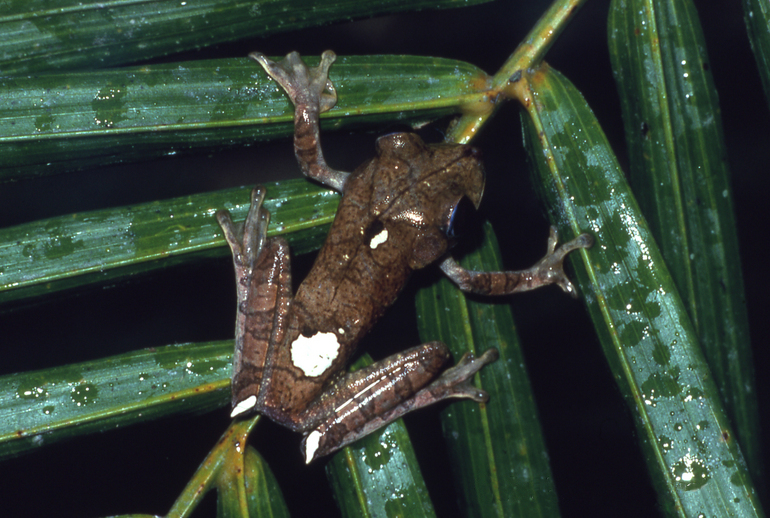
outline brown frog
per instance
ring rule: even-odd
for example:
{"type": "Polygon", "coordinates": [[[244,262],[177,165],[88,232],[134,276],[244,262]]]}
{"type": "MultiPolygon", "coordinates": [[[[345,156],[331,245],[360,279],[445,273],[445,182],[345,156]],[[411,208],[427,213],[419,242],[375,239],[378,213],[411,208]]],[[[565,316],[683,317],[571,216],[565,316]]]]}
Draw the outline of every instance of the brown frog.
{"type": "Polygon", "coordinates": [[[326,166],[319,142],[319,114],[336,104],[336,92],[327,75],[335,54],[327,50],[318,67],[309,69],[294,51],[278,64],[257,53],[250,54],[287,93],[295,106],[295,153],[305,175],[343,194],[334,223],[309,275],[292,298],[288,244],[283,239],[265,237],[270,214],[261,207],[266,191],[255,187],[246,221],[235,226],[226,210],[216,214],[233,254],[238,297],[232,391],[232,417],[255,411],[303,435],[302,448],[306,463],[337,450],[411,411],[453,396],[486,402],[488,395],[470,382],[475,372],[498,358],[497,350],[491,348],[478,358],[466,353],[454,367],[441,372],[450,355],[444,343],[431,342],[407,350],[352,373],[345,371],[347,362],[360,340],[397,296],[412,271],[441,259],[440,267],[465,292],[500,295],[523,291],[554,282],[573,295],[576,291],[562,270],[563,259],[570,251],[591,246],[591,238],[584,234],[556,249],[555,229],[550,236],[548,254],[536,266],[520,272],[474,272],[463,269],[447,253],[453,240],[446,234],[451,230],[453,214],[460,200],[465,196],[478,208],[484,188],[484,174],[478,152],[470,146],[449,144],[427,145],[413,133],[395,133],[378,138],[375,157],[350,174],[326,166]]]}

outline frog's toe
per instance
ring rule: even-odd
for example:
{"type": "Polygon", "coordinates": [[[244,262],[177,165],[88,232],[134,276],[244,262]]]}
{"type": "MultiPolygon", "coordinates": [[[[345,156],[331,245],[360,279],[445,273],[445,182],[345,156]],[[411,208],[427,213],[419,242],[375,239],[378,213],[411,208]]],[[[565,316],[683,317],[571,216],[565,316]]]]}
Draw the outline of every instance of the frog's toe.
{"type": "Polygon", "coordinates": [[[444,372],[434,383],[445,387],[445,397],[464,398],[471,399],[477,402],[486,402],[489,397],[487,393],[473,385],[472,379],[476,372],[477,372],[485,366],[496,361],[499,357],[499,352],[495,349],[488,349],[485,353],[478,357],[470,353],[466,353],[455,366],[444,372]]]}
{"type": "Polygon", "coordinates": [[[320,64],[316,67],[308,67],[297,52],[292,52],[279,62],[272,61],[261,53],[255,52],[249,53],[249,58],[259,63],[269,75],[273,79],[283,88],[295,105],[315,105],[320,113],[327,111],[335,105],[337,100],[336,90],[328,77],[329,69],[336,59],[336,55],[333,51],[327,50],[322,54],[320,64]]]}
{"type": "Polygon", "coordinates": [[[548,243],[548,251],[546,255],[534,268],[541,280],[541,284],[556,284],[564,291],[574,297],[578,295],[575,287],[568,278],[565,272],[563,262],[568,254],[580,248],[590,248],[593,244],[594,240],[592,236],[584,233],[569,241],[557,247],[558,241],[558,234],[555,227],[551,227],[548,243]]]}
{"type": "Polygon", "coordinates": [[[261,186],[257,186],[252,190],[251,197],[251,203],[243,229],[243,252],[254,259],[259,256],[267,237],[267,229],[270,218],[270,213],[263,207],[263,203],[266,192],[265,188],[261,186]]]}

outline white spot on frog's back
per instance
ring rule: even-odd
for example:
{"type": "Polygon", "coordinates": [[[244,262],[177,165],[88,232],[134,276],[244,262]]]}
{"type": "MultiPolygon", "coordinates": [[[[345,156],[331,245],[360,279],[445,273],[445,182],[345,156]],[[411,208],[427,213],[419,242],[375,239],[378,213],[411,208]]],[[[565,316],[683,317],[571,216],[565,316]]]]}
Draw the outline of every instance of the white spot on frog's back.
{"type": "Polygon", "coordinates": [[[231,419],[250,410],[256,405],[257,399],[255,395],[252,395],[247,398],[243,400],[236,404],[231,413],[231,419]]]}
{"type": "Polygon", "coordinates": [[[312,461],[317,450],[320,442],[321,434],[318,430],[314,430],[306,437],[305,442],[305,450],[306,464],[312,461]]]}
{"type": "Polygon", "coordinates": [[[318,332],[309,338],[301,335],[291,344],[291,356],[292,362],[295,366],[303,371],[306,376],[312,377],[319,376],[325,372],[331,365],[338,355],[340,346],[336,335],[331,332],[328,333],[318,332]]]}
{"type": "Polygon", "coordinates": [[[387,229],[383,229],[383,230],[373,237],[370,242],[370,249],[376,249],[380,245],[387,241],[388,237],[388,233],[387,229]]]}

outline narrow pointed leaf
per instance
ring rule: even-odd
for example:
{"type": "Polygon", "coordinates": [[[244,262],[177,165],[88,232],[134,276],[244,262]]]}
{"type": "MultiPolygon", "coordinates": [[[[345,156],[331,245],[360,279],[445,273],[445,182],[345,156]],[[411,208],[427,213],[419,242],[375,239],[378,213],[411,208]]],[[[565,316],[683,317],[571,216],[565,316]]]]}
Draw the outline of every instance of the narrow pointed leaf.
{"type": "MultiPolygon", "coordinates": [[[[480,374],[480,386],[490,394],[489,402],[482,405],[468,401],[452,403],[442,414],[442,421],[450,452],[462,510],[469,516],[505,516],[552,517],[560,514],[545,447],[510,307],[501,303],[483,303],[467,297],[448,279],[443,278],[438,282],[419,291],[417,297],[418,323],[422,341],[440,340],[447,344],[456,360],[467,350],[479,356],[488,348],[496,348],[501,355],[498,361],[485,367],[480,374]]],[[[483,271],[502,270],[499,248],[491,226],[487,223],[484,228],[485,237],[481,248],[463,257],[460,263],[466,268],[483,271]]]]}
{"type": "MultiPolygon", "coordinates": [[[[62,216],[6,228],[0,230],[0,302],[16,301],[83,285],[113,281],[143,272],[189,261],[208,255],[228,255],[227,247],[215,217],[216,210],[229,209],[235,221],[244,221],[250,202],[250,186],[211,192],[126,207],[120,207],[62,216]]],[[[296,254],[316,249],[322,242],[335,213],[339,197],[336,193],[319,187],[303,179],[270,184],[265,205],[271,212],[269,235],[285,234],[296,254]]]]}
{"type": "Polygon", "coordinates": [[[249,507],[250,517],[273,517],[278,518],[289,517],[289,512],[274,475],[264,460],[254,447],[248,446],[246,451],[245,462],[245,486],[249,507]]]}
{"type": "Polygon", "coordinates": [[[757,64],[757,68],[764,88],[766,101],[770,104],[770,4],[762,0],[743,0],[744,18],[747,28],[749,39],[755,58],[757,64]]]}
{"type": "Polygon", "coordinates": [[[687,309],[755,481],[761,480],[761,440],[752,355],[729,173],[718,100],[697,15],[690,0],[634,0],[629,3],[616,0],[611,4],[608,32],[616,81],[620,94],[630,158],[630,181],[687,309]]]}
{"type": "Polygon", "coordinates": [[[637,419],[638,431],[663,511],[670,516],[763,516],[753,486],[691,322],[657,246],[600,127],[584,99],[562,75],[545,65],[524,75],[530,90],[528,116],[524,116],[525,137],[543,193],[558,225],[573,232],[588,231],[597,238],[593,249],[579,252],[590,261],[575,270],[611,368],[623,394],[637,419]]]}
{"type": "Polygon", "coordinates": [[[0,460],[67,438],[116,428],[165,416],[187,413],[202,413],[227,405],[230,398],[230,378],[232,367],[232,340],[178,345],[136,351],[104,359],[31,372],[18,373],[0,377],[0,460]]]}
{"type": "Polygon", "coordinates": [[[235,469],[224,467],[217,484],[218,494],[218,517],[276,518],[289,517],[289,512],[276,480],[269,467],[256,449],[247,444],[243,458],[242,465],[235,469]]]}
{"type": "Polygon", "coordinates": [[[235,505],[232,499],[228,498],[223,509],[220,504],[219,512],[233,512],[236,516],[247,515],[249,507],[246,492],[246,465],[247,443],[249,435],[260,420],[260,416],[242,420],[233,420],[214,445],[178,497],[167,514],[166,518],[181,518],[190,516],[209,491],[216,487],[228,497],[234,495],[235,505]]]}
{"type": "MultiPolygon", "coordinates": [[[[116,161],[137,161],[188,150],[251,144],[255,141],[291,135],[293,131],[293,107],[284,93],[257,64],[246,58],[188,62],[118,69],[22,77],[0,77],[0,87],[4,101],[0,107],[0,181],[22,177],[104,165],[116,161]]],[[[405,56],[375,56],[371,57],[339,57],[329,73],[337,88],[340,100],[334,109],[322,115],[323,127],[340,127],[396,120],[417,123],[458,111],[461,104],[480,94],[486,84],[486,74],[472,65],[448,59],[405,56]]],[[[305,56],[309,65],[317,65],[318,56],[305,56]]]]}
{"type": "Polygon", "coordinates": [[[50,71],[60,69],[97,68],[128,63],[248,37],[261,36],[362,17],[412,10],[458,7],[486,1],[430,0],[411,1],[391,0],[382,2],[328,1],[321,4],[311,0],[261,0],[250,2],[227,0],[126,0],[102,2],[94,0],[79,1],[73,0],[11,0],[3,3],[0,14],[0,75],[50,71]]]}

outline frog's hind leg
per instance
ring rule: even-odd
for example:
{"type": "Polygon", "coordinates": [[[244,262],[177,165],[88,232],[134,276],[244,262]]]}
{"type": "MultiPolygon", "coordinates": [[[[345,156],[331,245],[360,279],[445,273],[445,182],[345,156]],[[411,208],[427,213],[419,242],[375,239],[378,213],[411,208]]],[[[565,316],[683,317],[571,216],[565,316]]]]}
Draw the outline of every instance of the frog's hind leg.
{"type": "Polygon", "coordinates": [[[487,393],[472,384],[472,376],[485,365],[495,361],[499,357],[496,349],[490,349],[478,358],[469,353],[463,356],[457,365],[436,376],[450,356],[446,346],[439,342],[430,342],[392,356],[341,378],[327,392],[335,396],[322,400],[308,411],[323,415],[325,420],[311,429],[302,440],[302,449],[307,463],[321,456],[331,453],[388,424],[409,412],[448,398],[467,398],[479,402],[485,402],[488,398],[487,393]]]}
{"type": "Polygon", "coordinates": [[[328,78],[328,70],[336,58],[334,52],[327,50],[322,54],[320,64],[316,67],[310,68],[302,60],[297,52],[292,52],[279,62],[272,61],[261,53],[253,52],[248,56],[260,64],[271,77],[285,90],[295,107],[295,128],[294,139],[295,155],[304,174],[342,193],[349,174],[329,167],[325,161],[320,143],[319,126],[319,114],[328,111],[336,104],[337,96],[334,85],[328,78]]]}
{"type": "Polygon", "coordinates": [[[234,224],[228,211],[222,210],[217,212],[217,219],[232,250],[235,271],[238,303],[236,316],[235,345],[232,384],[232,418],[260,407],[262,378],[268,356],[277,343],[281,342],[286,328],[285,323],[291,301],[291,284],[289,250],[285,240],[278,238],[267,239],[267,228],[269,221],[269,213],[262,205],[266,191],[259,185],[252,192],[252,201],[246,220],[242,223],[234,224]]]}

